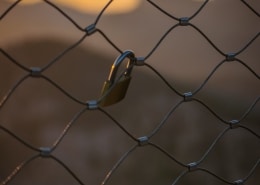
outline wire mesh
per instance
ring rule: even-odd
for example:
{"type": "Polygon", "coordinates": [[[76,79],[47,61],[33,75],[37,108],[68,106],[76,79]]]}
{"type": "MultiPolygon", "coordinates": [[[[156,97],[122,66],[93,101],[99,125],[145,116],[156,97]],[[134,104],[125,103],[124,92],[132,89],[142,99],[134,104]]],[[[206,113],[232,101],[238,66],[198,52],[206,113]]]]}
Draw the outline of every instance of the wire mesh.
{"type": "MultiPolygon", "coordinates": [[[[213,42],[193,21],[207,6],[210,0],[205,0],[195,12],[189,16],[177,17],[160,7],[159,2],[148,0],[144,3],[146,3],[165,16],[177,22],[164,32],[157,42],[147,54],[143,56],[135,58],[135,64],[134,68],[145,68],[153,73],[153,75],[159,78],[164,86],[168,87],[178,99],[155,125],[148,134],[138,137],[129,130],[127,125],[117,120],[111,112],[105,108],[99,106],[100,101],[106,96],[96,100],[83,100],[76,97],[45,74],[50,69],[63,58],[67,56],[70,51],[77,47],[85,40],[94,35],[98,34],[103,37],[110,46],[116,50],[119,54],[123,54],[123,49],[116,45],[114,41],[110,39],[102,29],[99,29],[99,22],[105,12],[115,1],[108,1],[93,23],[83,28],[61,8],[51,1],[45,0],[43,2],[51,8],[58,12],[73,25],[83,34],[76,42],[65,49],[52,60],[41,67],[26,67],[23,63],[16,59],[3,48],[0,49],[3,56],[25,73],[9,90],[5,95],[1,97],[0,107],[0,111],[2,111],[17,89],[30,79],[41,79],[45,81],[71,100],[82,107],[64,127],[62,131],[53,143],[49,147],[39,146],[34,146],[31,141],[28,141],[20,137],[14,132],[1,124],[0,126],[1,134],[6,134],[11,138],[19,142],[25,147],[33,151],[33,154],[24,158],[22,162],[16,164],[16,166],[8,175],[4,176],[0,174],[0,180],[2,185],[11,184],[23,170],[36,161],[43,158],[53,160],[56,164],[61,166],[77,183],[83,185],[88,183],[83,180],[62,159],[55,155],[55,151],[63,144],[66,145],[65,136],[69,134],[78,120],[90,112],[98,112],[106,117],[111,121],[130,139],[133,144],[124,152],[110,168],[104,178],[99,180],[104,185],[109,184],[111,180],[116,173],[120,173],[121,167],[139,148],[149,148],[155,150],[166,158],[171,161],[171,166],[180,168],[177,175],[172,175],[176,173],[168,171],[172,176],[168,182],[173,185],[176,184],[182,184],[182,180],[193,174],[198,173],[202,174],[201,178],[208,178],[212,181],[225,184],[250,184],[250,179],[259,175],[259,157],[251,164],[251,168],[244,173],[244,175],[232,180],[209,168],[202,165],[209,157],[211,153],[217,152],[216,149],[222,142],[226,136],[234,132],[240,134],[241,130],[249,134],[258,145],[260,136],[256,129],[252,128],[244,121],[252,111],[257,111],[257,106],[259,103],[259,95],[251,104],[240,118],[228,120],[223,117],[210,106],[206,101],[202,100],[197,96],[214,76],[214,75],[220,68],[228,63],[235,64],[239,64],[253,75],[255,79],[259,82],[259,76],[257,72],[238,56],[258,40],[260,32],[250,39],[238,51],[226,53],[213,42]],[[214,67],[200,85],[194,90],[183,93],[169,82],[166,77],[157,70],[153,65],[149,64],[149,60],[171,32],[180,27],[185,27],[193,29],[204,38],[208,45],[214,49],[223,58],[214,67]],[[171,124],[169,120],[183,105],[191,102],[199,105],[205,109],[207,113],[213,117],[223,126],[206,147],[207,148],[201,156],[196,160],[186,163],[176,157],[175,152],[170,151],[158,142],[152,140],[161,133],[161,130],[171,124]]],[[[3,12],[0,18],[2,22],[22,1],[18,0],[3,12]]],[[[255,7],[251,6],[250,2],[242,0],[239,2],[248,9],[259,19],[259,14],[255,7]]],[[[257,156],[259,153],[259,147],[254,148],[257,156]]],[[[232,151],[233,155],[238,155],[235,153],[246,151],[232,151]]],[[[118,80],[124,75],[124,71],[119,75],[118,80]]],[[[148,154],[144,154],[142,158],[147,158],[148,154]]],[[[131,179],[131,175],[126,176],[131,179]]],[[[230,170],[226,173],[232,173],[230,170]]],[[[166,139],[171,141],[171,138],[166,139]]],[[[140,97],[144,99],[147,97],[140,97]]],[[[243,140],[243,134],[241,136],[243,140]]]]}

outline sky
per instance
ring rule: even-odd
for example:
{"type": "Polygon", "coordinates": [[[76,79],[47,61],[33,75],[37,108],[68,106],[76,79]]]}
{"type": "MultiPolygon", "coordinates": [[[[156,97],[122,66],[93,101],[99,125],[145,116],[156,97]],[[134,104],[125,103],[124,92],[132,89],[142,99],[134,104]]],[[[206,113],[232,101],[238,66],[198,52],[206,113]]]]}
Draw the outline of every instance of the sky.
{"type": "MultiPolygon", "coordinates": [[[[68,7],[72,8],[78,11],[92,13],[96,13],[100,11],[108,2],[108,0],[100,0],[96,1],[90,0],[72,0],[74,1],[68,0],[52,0],[51,2],[68,7]]],[[[116,14],[121,13],[126,13],[132,11],[137,8],[140,4],[140,0],[116,0],[118,1],[114,1],[113,4],[106,13],[112,13],[116,14]]],[[[41,0],[23,0],[21,3],[21,5],[32,5],[34,4],[41,3],[41,0]]],[[[8,1],[14,2],[14,0],[10,0],[8,1]]]]}

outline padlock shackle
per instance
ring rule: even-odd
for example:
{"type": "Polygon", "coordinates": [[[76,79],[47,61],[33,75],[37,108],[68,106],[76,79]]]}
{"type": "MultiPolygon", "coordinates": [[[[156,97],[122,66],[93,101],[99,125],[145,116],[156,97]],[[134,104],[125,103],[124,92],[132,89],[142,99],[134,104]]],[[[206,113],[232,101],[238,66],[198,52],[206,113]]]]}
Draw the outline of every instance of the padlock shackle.
{"type": "Polygon", "coordinates": [[[128,58],[130,60],[127,64],[126,68],[128,69],[125,73],[126,75],[130,75],[131,71],[132,71],[132,67],[130,67],[134,62],[135,56],[133,52],[129,50],[127,50],[124,52],[119,56],[118,56],[113,64],[111,69],[110,72],[108,79],[111,83],[113,83],[116,77],[117,72],[119,68],[119,67],[124,60],[124,59],[128,58]]]}

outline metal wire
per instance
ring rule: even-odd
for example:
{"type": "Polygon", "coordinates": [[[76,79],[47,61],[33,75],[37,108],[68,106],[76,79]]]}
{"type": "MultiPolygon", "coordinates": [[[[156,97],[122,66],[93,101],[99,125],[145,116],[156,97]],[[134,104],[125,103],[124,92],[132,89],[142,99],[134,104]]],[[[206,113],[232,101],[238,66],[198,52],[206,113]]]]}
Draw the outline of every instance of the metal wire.
{"type": "MultiPolygon", "coordinates": [[[[161,79],[162,81],[173,93],[182,99],[174,104],[150,133],[147,136],[137,137],[128,130],[123,124],[116,120],[112,114],[99,106],[100,101],[107,96],[108,92],[98,100],[83,101],[72,95],[50,78],[42,73],[50,68],[57,62],[68,53],[89,37],[94,33],[99,33],[117,52],[122,53],[122,51],[111,39],[107,37],[105,32],[97,27],[99,21],[108,7],[112,5],[114,1],[110,0],[98,14],[94,23],[83,28],[59,7],[54,3],[44,0],[44,2],[62,15],[80,31],[84,33],[80,39],[57,55],[54,59],[50,61],[42,68],[37,67],[29,68],[25,66],[6,52],[4,48],[0,48],[0,52],[12,63],[18,68],[22,69],[26,74],[18,80],[0,100],[0,112],[17,88],[30,78],[40,78],[45,80],[54,87],[73,101],[85,107],[77,112],[71,120],[64,128],[51,147],[37,147],[33,146],[15,133],[0,125],[0,131],[4,133],[23,144],[23,146],[32,150],[36,153],[16,166],[11,173],[2,180],[1,185],[9,184],[24,167],[33,161],[42,157],[51,159],[60,165],[81,185],[86,185],[62,160],[53,155],[53,153],[63,140],[65,135],[70,131],[70,129],[77,120],[88,111],[96,111],[105,115],[128,137],[135,143],[125,152],[111,168],[100,184],[106,185],[111,177],[119,168],[126,159],[139,147],[150,146],[161,153],[166,157],[173,161],[175,165],[185,169],[176,177],[172,181],[172,185],[176,184],[188,174],[195,171],[206,174],[215,178],[226,184],[240,184],[244,183],[250,179],[259,167],[260,159],[258,159],[248,173],[246,177],[242,177],[232,182],[209,170],[200,167],[201,163],[206,159],[216,146],[221,139],[232,130],[236,128],[244,129],[250,134],[254,136],[259,141],[260,137],[258,132],[240,123],[255,109],[259,101],[260,97],[257,97],[255,101],[251,104],[239,120],[226,120],[222,117],[205,102],[194,96],[206,86],[209,79],[214,78],[214,73],[222,66],[231,61],[239,63],[250,72],[259,80],[259,76],[256,71],[239,58],[238,55],[242,53],[253,43],[259,38],[260,31],[242,47],[239,51],[232,53],[225,53],[220,49],[216,45],[201,29],[191,22],[202,10],[207,8],[209,0],[205,0],[201,5],[191,16],[183,17],[177,17],[163,9],[156,3],[150,0],[147,0],[148,3],[163,14],[178,22],[170,27],[159,39],[159,41],[152,48],[145,57],[136,57],[136,66],[146,67],[155,75],[161,79]],[[212,47],[221,55],[224,57],[210,72],[203,82],[192,92],[188,92],[182,93],[171,84],[157,69],[147,62],[148,58],[156,51],[162,42],[166,39],[167,35],[180,26],[184,26],[191,27],[200,34],[208,43],[212,47]],[[187,164],[178,159],[171,153],[155,142],[150,141],[167,123],[169,117],[175,113],[181,105],[191,101],[201,105],[218,120],[226,126],[211,143],[206,151],[197,161],[187,164]]],[[[0,17],[1,22],[22,0],[18,0],[5,10],[0,17]]],[[[259,18],[259,13],[246,0],[241,0],[242,4],[244,5],[259,18]]],[[[124,76],[125,70],[119,76],[115,84],[124,76]]]]}

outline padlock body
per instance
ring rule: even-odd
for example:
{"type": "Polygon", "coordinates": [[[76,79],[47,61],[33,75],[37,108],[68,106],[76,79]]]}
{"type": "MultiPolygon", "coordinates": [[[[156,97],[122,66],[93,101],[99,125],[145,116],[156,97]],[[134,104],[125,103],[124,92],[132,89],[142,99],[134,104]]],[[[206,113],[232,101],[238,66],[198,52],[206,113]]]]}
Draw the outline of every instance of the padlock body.
{"type": "Polygon", "coordinates": [[[107,106],[114,104],[122,100],[125,96],[131,80],[131,76],[126,76],[128,77],[123,77],[120,81],[116,83],[114,87],[113,86],[110,92],[108,92],[112,84],[109,80],[105,81],[105,82],[102,89],[101,96],[105,96],[101,102],[100,101],[100,106],[104,107],[107,106]],[[106,94],[107,93],[109,94],[106,94]]]}

